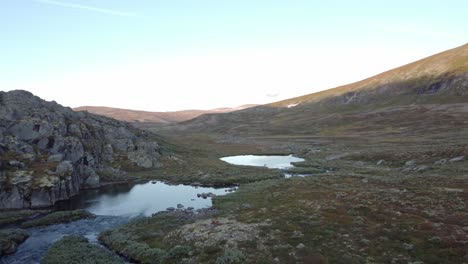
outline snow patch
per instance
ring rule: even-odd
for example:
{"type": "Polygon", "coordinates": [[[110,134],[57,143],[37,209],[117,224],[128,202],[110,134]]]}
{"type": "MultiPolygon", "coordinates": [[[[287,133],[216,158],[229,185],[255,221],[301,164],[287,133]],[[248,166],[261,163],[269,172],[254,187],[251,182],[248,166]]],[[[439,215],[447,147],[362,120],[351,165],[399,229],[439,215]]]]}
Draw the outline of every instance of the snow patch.
{"type": "Polygon", "coordinates": [[[291,104],[287,105],[287,108],[291,108],[296,106],[300,104],[298,103],[294,104],[291,104]]]}

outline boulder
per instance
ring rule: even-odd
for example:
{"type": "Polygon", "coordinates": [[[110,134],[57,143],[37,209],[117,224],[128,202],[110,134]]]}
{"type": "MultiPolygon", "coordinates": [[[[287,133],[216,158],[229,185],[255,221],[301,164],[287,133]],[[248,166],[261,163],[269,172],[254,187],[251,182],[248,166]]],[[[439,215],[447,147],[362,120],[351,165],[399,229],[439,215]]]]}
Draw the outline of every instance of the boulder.
{"type": "Polygon", "coordinates": [[[50,191],[51,190],[44,188],[40,188],[42,189],[35,190],[32,192],[31,197],[31,206],[32,208],[45,207],[53,205],[55,202],[55,193],[50,191]]]}
{"type": "Polygon", "coordinates": [[[60,177],[67,176],[68,176],[72,174],[74,169],[72,163],[73,162],[66,160],[68,161],[63,161],[57,165],[56,170],[57,175],[62,176],[60,177]]]}
{"type": "Polygon", "coordinates": [[[6,190],[0,191],[0,208],[9,209],[18,209],[26,207],[27,205],[21,190],[17,186],[13,186],[9,191],[6,190]]]}
{"type": "Polygon", "coordinates": [[[452,163],[453,162],[457,162],[464,161],[465,159],[465,157],[463,156],[460,156],[453,158],[448,161],[452,163]]]}
{"type": "Polygon", "coordinates": [[[384,160],[383,159],[379,160],[376,164],[377,165],[381,166],[379,165],[385,165],[388,163],[384,160]]]}
{"type": "Polygon", "coordinates": [[[406,167],[415,166],[416,165],[416,161],[414,160],[409,160],[411,161],[407,161],[404,165],[406,167]]]}
{"type": "Polygon", "coordinates": [[[57,162],[61,162],[63,159],[64,155],[62,154],[54,154],[56,155],[51,155],[47,160],[47,162],[52,163],[57,162]]]}

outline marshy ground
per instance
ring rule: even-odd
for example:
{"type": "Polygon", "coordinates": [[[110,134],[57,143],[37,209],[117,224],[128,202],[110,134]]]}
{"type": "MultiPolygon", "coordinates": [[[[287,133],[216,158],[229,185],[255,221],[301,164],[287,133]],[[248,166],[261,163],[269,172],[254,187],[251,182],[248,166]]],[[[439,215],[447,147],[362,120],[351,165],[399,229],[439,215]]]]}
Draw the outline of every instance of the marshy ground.
{"type": "MultiPolygon", "coordinates": [[[[263,168],[252,168],[252,174],[244,173],[248,168],[239,167],[237,171],[225,170],[240,178],[234,181],[242,184],[236,193],[213,199],[215,214],[183,218],[162,214],[147,219],[137,224],[130,224],[114,231],[113,236],[122,235],[122,241],[128,240],[151,248],[167,251],[182,245],[189,253],[178,260],[182,263],[403,263],[463,263],[467,261],[468,211],[466,207],[468,186],[468,164],[461,156],[468,157],[468,147],[464,128],[457,130],[442,129],[428,133],[402,132],[397,135],[391,130],[366,131],[319,136],[297,135],[278,135],[239,137],[215,135],[189,135],[181,133],[174,137],[183,149],[194,152],[194,160],[200,160],[188,171],[218,171],[205,179],[217,179],[223,175],[223,169],[232,167],[218,162],[219,157],[238,154],[293,153],[306,159],[292,171],[312,176],[287,178],[267,177],[256,178],[254,183],[246,183],[242,180],[258,171],[263,173],[263,168]],[[160,223],[171,222],[170,228],[160,223]]],[[[151,263],[151,258],[143,259],[127,245],[116,247],[109,243],[111,248],[135,257],[145,263],[151,263]]],[[[193,181],[200,181],[196,174],[186,173],[194,176],[193,181]]]]}

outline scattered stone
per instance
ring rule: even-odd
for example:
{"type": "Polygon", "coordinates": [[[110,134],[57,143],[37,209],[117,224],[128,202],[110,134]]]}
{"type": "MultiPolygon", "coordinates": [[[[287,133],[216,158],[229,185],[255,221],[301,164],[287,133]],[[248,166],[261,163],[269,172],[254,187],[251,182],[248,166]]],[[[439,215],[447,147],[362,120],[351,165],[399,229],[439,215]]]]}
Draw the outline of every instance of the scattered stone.
{"type": "Polygon", "coordinates": [[[180,209],[184,208],[184,205],[180,204],[177,204],[177,208],[180,209]]]}
{"type": "Polygon", "coordinates": [[[413,250],[414,249],[414,245],[413,244],[403,243],[403,247],[404,249],[410,251],[408,250],[413,250]]]}
{"type": "Polygon", "coordinates": [[[430,242],[435,243],[439,243],[441,242],[441,238],[438,236],[434,236],[428,239],[429,241],[430,242]]]}
{"type": "Polygon", "coordinates": [[[190,211],[194,210],[194,207],[187,207],[186,211],[187,210],[190,211]]]}
{"type": "Polygon", "coordinates": [[[434,165],[443,165],[447,163],[447,159],[443,159],[439,160],[435,162],[434,161],[434,165]]]}
{"type": "Polygon", "coordinates": [[[10,160],[9,163],[10,166],[15,167],[21,169],[25,167],[25,166],[24,162],[21,162],[17,160],[10,160]]]}
{"type": "Polygon", "coordinates": [[[361,239],[361,241],[360,242],[365,245],[370,245],[371,241],[370,243],[370,240],[366,239],[361,239]]]}
{"type": "Polygon", "coordinates": [[[407,161],[404,165],[406,167],[408,167],[416,165],[416,161],[414,160],[409,160],[411,161],[407,161]]]}
{"type": "Polygon", "coordinates": [[[302,243],[298,244],[296,247],[297,249],[301,249],[305,248],[305,245],[302,243]]]}
{"type": "Polygon", "coordinates": [[[169,207],[165,209],[168,211],[174,211],[177,209],[173,207],[169,207]]]}
{"type": "Polygon", "coordinates": [[[291,237],[294,238],[299,238],[304,236],[304,234],[300,231],[296,230],[294,231],[293,232],[293,233],[291,237]]]}
{"type": "Polygon", "coordinates": [[[201,198],[206,199],[210,197],[210,198],[215,197],[216,197],[216,195],[210,192],[209,193],[205,193],[197,194],[197,197],[201,198]]]}
{"type": "Polygon", "coordinates": [[[48,163],[61,162],[63,159],[63,154],[54,154],[56,155],[51,155],[47,160],[48,163]]]}
{"type": "Polygon", "coordinates": [[[432,168],[426,165],[421,165],[416,167],[413,169],[413,170],[417,172],[421,172],[426,171],[432,168]]]}
{"type": "Polygon", "coordinates": [[[460,157],[456,157],[449,160],[449,162],[457,162],[464,161],[465,159],[465,157],[463,156],[458,156],[460,157]]]}
{"type": "Polygon", "coordinates": [[[244,209],[251,209],[252,207],[252,205],[247,203],[245,203],[240,206],[244,209]]]}
{"type": "Polygon", "coordinates": [[[384,160],[383,159],[379,160],[376,164],[377,165],[381,166],[379,165],[385,165],[388,163],[384,160]]]}

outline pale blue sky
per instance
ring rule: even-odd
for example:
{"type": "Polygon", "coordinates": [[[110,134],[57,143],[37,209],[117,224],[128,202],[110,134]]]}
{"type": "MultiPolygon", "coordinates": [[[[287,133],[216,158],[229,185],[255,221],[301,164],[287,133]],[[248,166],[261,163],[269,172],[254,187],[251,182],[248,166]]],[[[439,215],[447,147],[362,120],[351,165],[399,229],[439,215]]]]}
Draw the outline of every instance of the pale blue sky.
{"type": "Polygon", "coordinates": [[[194,0],[136,1],[96,0],[0,0],[0,90],[26,89],[48,100],[55,100],[67,106],[100,105],[158,111],[194,108],[208,108],[239,105],[245,103],[265,103],[309,93],[358,80],[380,72],[447,49],[462,45],[468,41],[468,1],[332,1],[194,0]]]}

